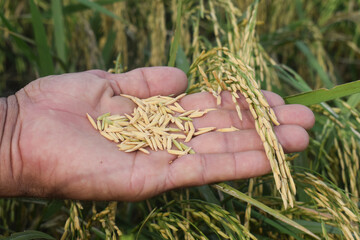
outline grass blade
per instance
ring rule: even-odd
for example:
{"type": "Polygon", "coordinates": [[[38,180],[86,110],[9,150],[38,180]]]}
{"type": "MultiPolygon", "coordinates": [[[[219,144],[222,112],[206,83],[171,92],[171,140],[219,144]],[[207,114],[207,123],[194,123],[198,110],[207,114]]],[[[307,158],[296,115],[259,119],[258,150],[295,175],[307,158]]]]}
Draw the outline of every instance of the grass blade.
{"type": "Polygon", "coordinates": [[[322,221],[321,223],[312,221],[300,220],[294,220],[294,221],[311,230],[312,232],[320,234],[322,233],[322,227],[324,227],[325,228],[327,233],[332,234],[342,235],[342,231],[337,227],[326,224],[322,221]]]}
{"type": "Polygon", "coordinates": [[[274,67],[278,72],[279,76],[282,80],[286,82],[296,89],[300,91],[300,92],[311,91],[312,89],[304,80],[301,76],[288,66],[281,64],[283,65],[274,65],[274,67]]]}
{"type": "Polygon", "coordinates": [[[105,44],[102,50],[102,54],[105,65],[107,68],[111,64],[112,56],[112,52],[115,40],[116,40],[116,32],[112,30],[110,30],[106,38],[107,39],[105,44]]]}
{"type": "Polygon", "coordinates": [[[168,66],[172,66],[171,67],[175,66],[175,62],[179,44],[181,31],[181,24],[182,6],[182,0],[181,0],[178,2],[177,11],[177,15],[175,33],[174,38],[171,44],[170,50],[170,54],[169,59],[168,66]]]}
{"type": "Polygon", "coordinates": [[[219,205],[221,204],[219,200],[216,197],[209,186],[208,185],[204,185],[204,186],[197,187],[197,189],[199,192],[208,203],[213,203],[219,205]]]}
{"type": "MultiPolygon", "coordinates": [[[[64,5],[62,11],[64,16],[83,11],[90,9],[90,7],[83,4],[69,4],[65,6],[64,5]]],[[[109,5],[118,2],[126,1],[124,0],[99,0],[97,1],[93,1],[97,4],[101,6],[105,5],[109,5]]],[[[52,16],[51,12],[49,11],[48,11],[43,14],[44,19],[45,18],[51,18],[52,16]]]]}
{"type": "Polygon", "coordinates": [[[360,93],[360,80],[340,85],[337,86],[331,89],[320,89],[312,91],[286,97],[284,99],[287,104],[301,104],[309,106],[310,105],[317,104],[323,102],[332,100],[349,95],[355,94],[356,93],[360,93]]]}
{"type": "Polygon", "coordinates": [[[301,240],[301,238],[300,238],[296,235],[290,230],[278,222],[266,217],[265,216],[261,214],[256,211],[252,210],[251,213],[251,215],[255,218],[260,219],[258,220],[262,221],[267,224],[277,229],[281,232],[298,240],[301,240]]]}
{"type": "Polygon", "coordinates": [[[51,240],[56,239],[51,236],[42,232],[33,230],[29,230],[19,233],[15,233],[10,236],[11,237],[5,238],[8,240],[22,240],[39,239],[49,239],[51,240]]]}
{"type": "Polygon", "coordinates": [[[52,59],[47,41],[44,25],[42,24],[42,20],[41,15],[37,7],[34,2],[34,0],[30,0],[30,4],[31,16],[32,25],[35,37],[35,41],[38,53],[39,61],[39,72],[40,76],[45,76],[50,75],[54,73],[54,68],[52,59]]]}
{"type": "Polygon", "coordinates": [[[256,200],[237,190],[224,183],[221,183],[213,185],[213,187],[243,201],[250,203],[252,205],[257,207],[271,215],[281,221],[311,236],[316,239],[320,240],[320,238],[304,227],[292,220],[281,214],[279,211],[272,209],[264,204],[256,200]]]}
{"type": "Polygon", "coordinates": [[[52,18],[53,18],[54,30],[55,46],[57,54],[60,60],[64,62],[65,64],[67,57],[66,58],[65,40],[65,36],[64,21],[62,7],[62,1],[60,0],[51,0],[52,18]]]}
{"type": "Polygon", "coordinates": [[[309,66],[315,70],[317,72],[325,87],[330,88],[334,86],[334,85],[331,81],[328,75],[320,65],[316,58],[315,57],[311,52],[304,42],[298,41],[295,44],[307,58],[309,62],[309,66]]]}
{"type": "Polygon", "coordinates": [[[99,4],[98,3],[87,0],[79,0],[77,1],[84,5],[94,10],[106,15],[122,22],[125,24],[129,24],[126,20],[118,16],[112,12],[107,9],[103,7],[99,4]]]}
{"type": "Polygon", "coordinates": [[[176,58],[176,67],[180,68],[182,70],[186,73],[188,72],[190,68],[190,64],[183,49],[179,45],[176,58]]]}
{"type": "Polygon", "coordinates": [[[36,44],[32,40],[16,32],[15,28],[9,23],[2,13],[1,11],[0,14],[0,18],[4,24],[5,26],[12,36],[16,44],[16,45],[27,58],[29,62],[33,62],[36,61],[36,57],[35,56],[26,42],[30,43],[31,44],[36,44]]]}

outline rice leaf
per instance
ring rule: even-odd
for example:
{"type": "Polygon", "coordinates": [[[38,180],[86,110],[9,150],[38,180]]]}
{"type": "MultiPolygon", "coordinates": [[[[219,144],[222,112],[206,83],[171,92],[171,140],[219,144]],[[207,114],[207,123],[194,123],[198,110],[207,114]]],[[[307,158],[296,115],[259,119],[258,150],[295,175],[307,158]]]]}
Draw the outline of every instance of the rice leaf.
{"type": "Polygon", "coordinates": [[[332,83],[328,75],[320,65],[316,58],[315,57],[311,52],[304,42],[300,41],[296,41],[296,45],[306,57],[307,58],[309,62],[309,66],[315,70],[319,76],[323,83],[325,87],[330,88],[334,86],[334,85],[333,81],[332,83]]]}
{"type": "Polygon", "coordinates": [[[360,80],[358,80],[353,82],[340,85],[337,86],[331,89],[320,89],[312,91],[299,94],[286,97],[284,99],[287,104],[301,104],[309,106],[310,105],[317,104],[323,102],[332,100],[349,95],[355,94],[356,93],[360,93],[360,80]]]}
{"type": "Polygon", "coordinates": [[[285,65],[281,64],[282,65],[274,65],[274,67],[278,72],[279,76],[282,80],[286,82],[296,89],[302,92],[309,91],[313,90],[312,89],[299,74],[289,67],[285,65]]]}
{"type": "Polygon", "coordinates": [[[281,224],[277,221],[271,219],[267,217],[252,209],[251,214],[253,217],[258,219],[271,226],[275,228],[281,232],[288,235],[289,236],[293,237],[298,240],[302,240],[298,236],[293,233],[295,232],[293,232],[281,224]]]}
{"type": "Polygon", "coordinates": [[[125,24],[129,24],[126,20],[118,16],[112,12],[107,9],[103,7],[99,4],[96,2],[91,1],[87,0],[79,0],[77,1],[84,5],[91,9],[92,9],[106,15],[122,22],[125,24]]]}
{"type": "Polygon", "coordinates": [[[350,96],[347,102],[350,106],[355,107],[360,103],[360,93],[356,93],[358,94],[354,94],[350,96]]]}
{"type": "Polygon", "coordinates": [[[105,240],[106,238],[106,234],[104,233],[100,230],[95,227],[92,227],[91,230],[98,238],[103,239],[105,240]]]}
{"type": "Polygon", "coordinates": [[[221,204],[219,200],[216,197],[209,186],[208,185],[204,185],[204,186],[197,187],[197,189],[199,192],[203,197],[206,201],[206,202],[213,203],[219,205],[221,204]]]}
{"type": "Polygon", "coordinates": [[[16,45],[26,57],[27,57],[28,61],[32,63],[36,61],[36,57],[35,56],[28,45],[28,43],[33,44],[35,44],[35,42],[28,38],[17,33],[14,27],[8,21],[4,16],[2,12],[0,12],[0,18],[5,26],[10,32],[15,41],[16,45]]]}
{"type": "Polygon", "coordinates": [[[146,223],[158,209],[156,208],[154,208],[143,221],[140,226],[135,239],[137,239],[135,240],[139,239],[139,235],[140,235],[142,229],[146,223]]]}
{"type": "Polygon", "coordinates": [[[224,183],[221,183],[213,185],[213,187],[230,195],[241,200],[249,203],[252,205],[257,207],[271,215],[281,221],[311,236],[316,239],[320,240],[320,238],[310,231],[304,227],[282,214],[278,211],[274,209],[272,209],[264,204],[256,200],[237,190],[224,183]]]}
{"type": "Polygon", "coordinates": [[[52,200],[46,207],[43,211],[42,215],[42,219],[43,221],[47,221],[51,219],[54,215],[60,211],[63,206],[64,208],[64,202],[59,200],[52,200]]]}
{"type": "Polygon", "coordinates": [[[115,40],[116,40],[116,32],[111,30],[108,34],[106,38],[106,42],[102,50],[102,54],[104,62],[106,66],[111,63],[112,57],[112,52],[115,40]]]}
{"type": "Polygon", "coordinates": [[[8,240],[22,240],[39,239],[56,239],[51,236],[45,233],[38,231],[32,230],[28,230],[26,231],[12,234],[10,237],[6,238],[8,240]]]}
{"type": "Polygon", "coordinates": [[[169,59],[168,66],[175,66],[175,63],[177,52],[178,47],[180,39],[181,29],[181,24],[182,6],[182,0],[181,0],[178,2],[177,11],[177,16],[176,23],[175,34],[171,44],[170,50],[170,54],[169,59]]]}
{"type": "Polygon", "coordinates": [[[51,0],[52,18],[53,18],[54,30],[55,46],[57,54],[57,55],[61,61],[66,62],[67,56],[66,58],[65,37],[64,20],[63,16],[62,5],[62,1],[60,0],[51,0]]]}
{"type": "Polygon", "coordinates": [[[176,67],[180,68],[182,70],[186,73],[188,72],[190,68],[190,64],[188,60],[184,51],[181,46],[179,46],[177,51],[176,60],[176,67]]]}
{"type": "Polygon", "coordinates": [[[37,49],[39,60],[39,72],[40,76],[45,76],[50,75],[54,73],[54,68],[52,59],[50,51],[50,49],[47,42],[47,38],[44,26],[42,22],[42,18],[40,13],[37,7],[34,2],[34,0],[30,0],[30,4],[31,16],[32,25],[35,37],[35,41],[37,49]]]}
{"type": "MultiPolygon", "coordinates": [[[[91,9],[90,7],[83,4],[79,4],[73,3],[75,4],[69,4],[65,6],[63,6],[63,15],[69,15],[71,14],[80,12],[91,9]]],[[[113,3],[125,1],[126,0],[100,0],[96,1],[92,1],[95,2],[97,4],[102,6],[107,5],[113,4],[113,3]]],[[[43,15],[44,18],[51,18],[51,14],[52,15],[50,11],[46,12],[43,15]]]]}
{"type": "Polygon", "coordinates": [[[121,236],[121,240],[135,240],[135,238],[134,234],[129,234],[127,235],[123,235],[121,236]]]}
{"type": "Polygon", "coordinates": [[[322,223],[312,221],[308,221],[299,219],[300,220],[293,220],[296,222],[310,230],[314,233],[321,234],[322,232],[322,224],[325,228],[327,233],[332,234],[342,234],[342,232],[339,228],[326,224],[322,221],[322,223]]]}

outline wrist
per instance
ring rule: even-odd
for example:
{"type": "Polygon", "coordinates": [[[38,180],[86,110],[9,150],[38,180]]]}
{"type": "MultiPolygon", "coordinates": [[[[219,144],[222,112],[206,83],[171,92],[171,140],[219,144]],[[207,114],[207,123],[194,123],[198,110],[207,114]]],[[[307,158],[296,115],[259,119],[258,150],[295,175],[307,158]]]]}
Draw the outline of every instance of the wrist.
{"type": "Polygon", "coordinates": [[[16,175],[14,173],[14,166],[16,165],[14,157],[14,153],[18,151],[18,141],[15,136],[18,114],[19,109],[17,100],[14,94],[6,98],[0,98],[0,197],[13,197],[19,195],[19,191],[17,185],[16,175]]]}

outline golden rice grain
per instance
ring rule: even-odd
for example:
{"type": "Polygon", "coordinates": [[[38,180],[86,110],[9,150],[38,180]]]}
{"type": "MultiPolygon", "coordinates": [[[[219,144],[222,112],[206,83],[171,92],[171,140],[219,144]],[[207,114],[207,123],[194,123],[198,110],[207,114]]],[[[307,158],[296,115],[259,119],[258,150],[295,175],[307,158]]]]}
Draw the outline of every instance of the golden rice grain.
{"type": "Polygon", "coordinates": [[[182,134],[171,134],[171,137],[175,139],[186,139],[186,135],[182,134]]]}
{"type": "Polygon", "coordinates": [[[126,139],[118,132],[115,133],[118,138],[120,141],[124,141],[126,139]]]}
{"type": "Polygon", "coordinates": [[[159,150],[158,149],[157,144],[154,137],[152,136],[151,135],[150,139],[152,143],[152,145],[155,151],[159,150]]]}
{"type": "Polygon", "coordinates": [[[186,152],[178,150],[170,150],[172,149],[168,150],[167,149],[168,153],[175,155],[178,155],[183,156],[181,155],[186,155],[186,152]]]}
{"type": "Polygon", "coordinates": [[[242,115],[241,111],[240,106],[236,104],[236,107],[235,105],[237,113],[240,120],[242,120],[242,115]]]}
{"type": "Polygon", "coordinates": [[[196,110],[191,110],[187,111],[179,115],[179,117],[185,117],[189,115],[195,111],[196,110]]]}
{"type": "Polygon", "coordinates": [[[193,136],[195,132],[195,129],[190,129],[187,135],[185,140],[183,141],[185,142],[189,142],[193,136]]]}
{"type": "Polygon", "coordinates": [[[141,142],[139,143],[134,147],[130,149],[125,151],[126,152],[131,152],[135,151],[139,149],[146,144],[143,142],[141,142]]]}
{"type": "Polygon", "coordinates": [[[180,128],[178,129],[185,130],[184,126],[182,124],[181,120],[179,118],[175,118],[174,122],[175,121],[174,123],[178,126],[176,127],[180,128]]]}
{"type": "Polygon", "coordinates": [[[169,135],[167,138],[167,142],[166,149],[169,150],[172,148],[172,139],[169,135]]]}
{"type": "Polygon", "coordinates": [[[91,124],[95,129],[96,131],[98,129],[96,124],[93,118],[87,113],[86,112],[87,117],[91,124]]]}
{"type": "Polygon", "coordinates": [[[156,144],[158,148],[158,149],[163,150],[164,150],[163,146],[161,142],[162,142],[160,137],[158,136],[160,135],[155,134],[154,139],[156,144]]]}
{"type": "Polygon", "coordinates": [[[101,121],[97,120],[97,128],[100,132],[102,130],[101,123],[101,121]]]}
{"type": "Polygon", "coordinates": [[[235,127],[231,126],[230,128],[224,128],[218,129],[215,131],[222,132],[228,132],[239,131],[239,129],[235,127]]]}
{"type": "Polygon", "coordinates": [[[113,141],[113,138],[107,133],[103,131],[100,131],[100,134],[106,138],[111,141],[113,141]]]}
{"type": "Polygon", "coordinates": [[[190,127],[189,126],[189,122],[187,122],[189,121],[185,122],[184,127],[185,128],[184,132],[187,133],[189,132],[190,127]]]}
{"type": "Polygon", "coordinates": [[[190,117],[188,118],[195,118],[202,117],[205,113],[205,112],[197,110],[188,116],[190,117]]]}
{"type": "Polygon", "coordinates": [[[194,133],[194,136],[197,136],[202,134],[207,133],[216,129],[216,127],[209,127],[205,128],[199,128],[197,132],[194,133]]]}

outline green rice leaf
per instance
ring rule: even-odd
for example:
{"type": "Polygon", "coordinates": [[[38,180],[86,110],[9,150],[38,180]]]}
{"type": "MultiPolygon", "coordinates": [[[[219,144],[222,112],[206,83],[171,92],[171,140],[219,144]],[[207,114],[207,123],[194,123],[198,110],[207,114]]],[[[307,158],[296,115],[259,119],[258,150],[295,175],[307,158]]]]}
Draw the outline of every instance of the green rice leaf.
{"type": "Polygon", "coordinates": [[[358,94],[354,94],[349,97],[348,102],[347,102],[350,106],[355,107],[360,103],[360,93],[356,93],[358,94]]]}
{"type": "Polygon", "coordinates": [[[190,64],[188,60],[184,51],[181,46],[179,46],[177,51],[176,60],[176,67],[180,68],[182,70],[186,73],[188,72],[190,68],[190,64]]]}
{"type": "Polygon", "coordinates": [[[105,44],[102,50],[102,54],[104,62],[106,66],[110,64],[111,64],[112,56],[112,52],[113,48],[116,38],[116,32],[112,30],[110,31],[109,31],[108,35],[107,35],[105,44]]]}
{"type": "Polygon", "coordinates": [[[213,185],[213,187],[243,201],[247,202],[256,207],[259,208],[269,214],[281,221],[311,236],[316,239],[320,240],[320,238],[306,228],[302,226],[294,221],[288,218],[275,209],[272,209],[264,204],[256,200],[237,190],[224,183],[221,183],[213,185]]]}
{"type": "Polygon", "coordinates": [[[177,15],[175,33],[174,38],[172,41],[170,49],[170,54],[169,59],[168,66],[175,66],[175,62],[179,44],[181,31],[181,24],[182,6],[182,0],[181,0],[178,2],[177,11],[177,15]]]}
{"type": "Polygon", "coordinates": [[[207,185],[203,185],[205,186],[201,186],[197,187],[197,189],[199,192],[208,203],[213,203],[219,205],[221,204],[219,200],[216,197],[209,186],[207,185]]]}
{"type": "Polygon", "coordinates": [[[32,40],[27,38],[28,37],[22,36],[23,35],[17,33],[14,27],[8,21],[4,16],[2,12],[0,10],[0,18],[5,26],[10,32],[14,40],[16,45],[27,58],[29,62],[34,62],[36,61],[36,57],[35,56],[31,50],[27,43],[35,44],[32,40]]]}
{"type": "MultiPolygon", "coordinates": [[[[67,15],[71,14],[76,13],[90,9],[92,8],[83,4],[69,4],[63,7],[63,15],[67,15]]],[[[102,6],[124,1],[125,0],[100,0],[96,1],[92,1],[101,6],[102,6]]],[[[51,13],[50,12],[46,12],[45,14],[44,12],[44,17],[50,18],[51,17],[51,13]]]]}
{"type": "Polygon", "coordinates": [[[56,51],[58,56],[61,61],[66,62],[67,56],[66,58],[65,37],[64,21],[62,7],[62,1],[60,0],[51,0],[52,18],[53,18],[54,30],[55,45],[56,51]]]}
{"type": "Polygon", "coordinates": [[[281,79],[289,84],[293,87],[301,92],[309,91],[313,90],[312,89],[304,80],[301,76],[288,66],[282,64],[280,65],[274,65],[274,67],[277,71],[281,79]]]}
{"type": "Polygon", "coordinates": [[[12,234],[10,237],[4,239],[9,240],[22,240],[39,239],[56,239],[51,236],[45,233],[38,231],[32,230],[28,230],[26,231],[12,234]]]}
{"type": "Polygon", "coordinates": [[[321,234],[323,231],[322,227],[324,227],[327,233],[332,234],[336,234],[341,235],[342,233],[342,231],[337,227],[336,227],[326,224],[322,221],[321,223],[312,221],[308,221],[299,219],[300,220],[293,220],[296,222],[310,230],[314,233],[321,234]]]}
{"type": "Polygon", "coordinates": [[[46,34],[44,26],[42,22],[42,18],[40,13],[37,7],[34,2],[34,0],[30,0],[31,19],[34,33],[35,37],[35,41],[37,49],[39,60],[39,72],[40,76],[45,76],[50,75],[54,73],[54,68],[52,59],[49,46],[48,46],[46,34]]]}
{"type": "Polygon", "coordinates": [[[302,240],[296,234],[281,224],[277,221],[275,221],[267,217],[252,209],[251,214],[253,217],[258,219],[271,226],[272,226],[281,232],[288,235],[293,237],[298,240],[302,240]]]}
{"type": "Polygon", "coordinates": [[[54,215],[60,211],[63,206],[64,208],[64,202],[60,200],[52,200],[52,201],[48,203],[48,204],[44,209],[42,215],[42,220],[45,221],[49,221],[54,215]]]}
{"type": "Polygon", "coordinates": [[[360,93],[360,80],[340,85],[337,86],[331,89],[320,89],[312,91],[286,97],[284,99],[287,104],[301,104],[309,106],[310,105],[317,104],[323,102],[332,100],[349,95],[355,94],[356,93],[360,93]]]}
{"type": "Polygon", "coordinates": [[[320,65],[316,58],[315,57],[311,52],[309,48],[307,47],[305,43],[300,41],[296,41],[296,45],[306,57],[307,58],[309,62],[309,66],[315,70],[319,76],[323,83],[325,87],[330,88],[334,86],[333,81],[332,83],[328,75],[320,65]]]}
{"type": "Polygon", "coordinates": [[[87,0],[79,0],[77,1],[84,5],[91,9],[92,9],[106,15],[122,22],[126,24],[130,24],[127,21],[115,14],[107,9],[103,7],[99,4],[96,2],[91,1],[87,0]]]}

